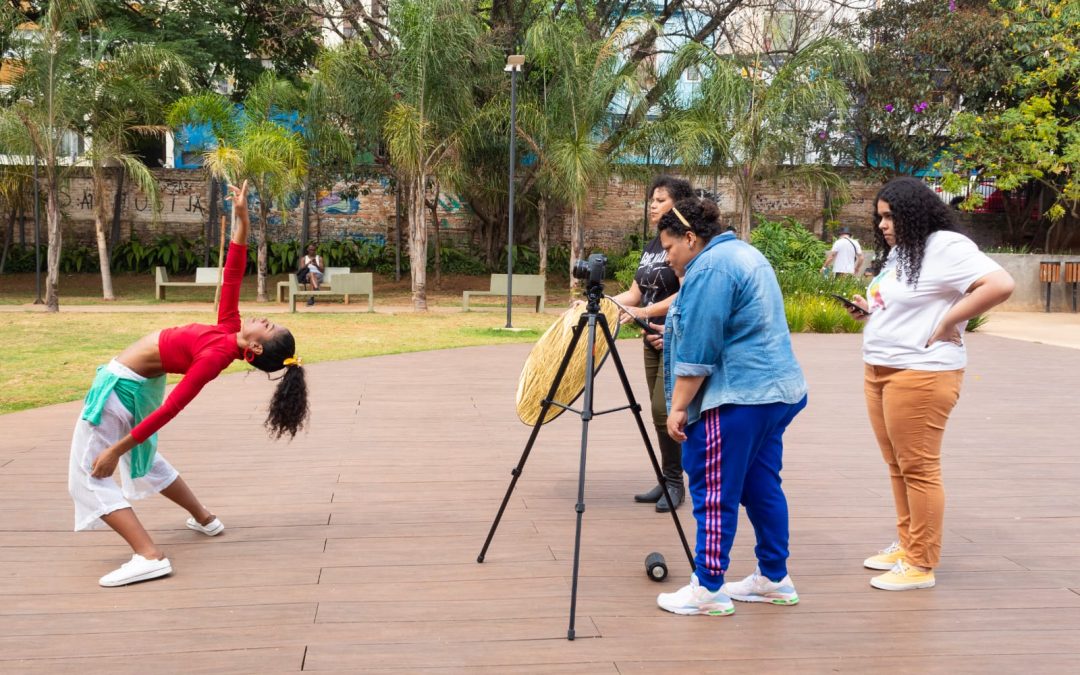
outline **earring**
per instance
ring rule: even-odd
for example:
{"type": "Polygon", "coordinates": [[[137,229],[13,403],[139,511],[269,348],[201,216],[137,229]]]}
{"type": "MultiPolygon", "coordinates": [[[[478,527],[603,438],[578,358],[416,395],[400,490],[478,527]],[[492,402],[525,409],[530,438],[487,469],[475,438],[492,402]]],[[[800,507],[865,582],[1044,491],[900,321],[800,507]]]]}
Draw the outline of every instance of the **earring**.
{"type": "Polygon", "coordinates": [[[253,363],[256,356],[255,352],[249,347],[245,347],[243,354],[244,360],[249,363],[253,363]]]}

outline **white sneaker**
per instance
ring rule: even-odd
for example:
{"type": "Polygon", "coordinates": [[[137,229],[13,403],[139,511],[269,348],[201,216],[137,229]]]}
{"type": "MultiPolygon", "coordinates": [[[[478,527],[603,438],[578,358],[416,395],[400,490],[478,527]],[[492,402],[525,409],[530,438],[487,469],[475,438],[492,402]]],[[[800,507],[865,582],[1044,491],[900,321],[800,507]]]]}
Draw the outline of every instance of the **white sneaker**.
{"type": "Polygon", "coordinates": [[[741,581],[725,583],[720,590],[735,600],[746,602],[766,602],[779,605],[794,605],[798,603],[799,599],[790,576],[785,576],[780,582],[774,582],[760,574],[759,568],[755,568],[755,572],[741,581]]]}
{"type": "Polygon", "coordinates": [[[186,526],[191,529],[209,536],[215,536],[221,533],[224,529],[223,523],[216,517],[205,525],[200,524],[194,517],[189,517],[186,522],[186,526]]]}
{"type": "Polygon", "coordinates": [[[115,587],[153,579],[171,574],[172,568],[169,560],[165,558],[158,560],[147,559],[138,554],[134,554],[129,562],[125,563],[118,569],[100,578],[99,584],[104,587],[115,587]]]}
{"type": "Polygon", "coordinates": [[[710,616],[725,616],[732,615],[735,611],[734,606],[729,597],[720,591],[712,592],[699,584],[696,575],[692,575],[690,583],[673,593],[663,593],[658,595],[657,602],[659,607],[667,611],[682,615],[691,615],[704,614],[710,616]]]}

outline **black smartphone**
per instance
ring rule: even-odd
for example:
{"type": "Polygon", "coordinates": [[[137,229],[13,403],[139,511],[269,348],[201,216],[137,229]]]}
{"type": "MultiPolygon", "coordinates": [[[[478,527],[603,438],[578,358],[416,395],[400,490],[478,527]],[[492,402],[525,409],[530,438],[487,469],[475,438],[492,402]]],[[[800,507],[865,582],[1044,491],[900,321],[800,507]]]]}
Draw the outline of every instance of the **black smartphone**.
{"type": "Polygon", "coordinates": [[[861,315],[868,316],[869,312],[846,298],[836,294],[829,294],[829,296],[841,303],[847,308],[861,315]]]}

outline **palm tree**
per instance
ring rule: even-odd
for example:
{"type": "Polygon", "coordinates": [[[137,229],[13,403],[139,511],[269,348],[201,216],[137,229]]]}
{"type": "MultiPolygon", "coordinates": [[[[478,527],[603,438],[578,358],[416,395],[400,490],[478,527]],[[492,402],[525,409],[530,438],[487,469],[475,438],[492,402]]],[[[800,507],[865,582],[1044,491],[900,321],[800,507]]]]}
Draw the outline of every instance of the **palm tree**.
{"type": "Polygon", "coordinates": [[[283,221],[287,216],[286,199],[302,187],[307,168],[305,147],[301,135],[276,121],[278,115],[299,109],[300,94],[291,83],[278,79],[271,73],[264,73],[249,91],[239,110],[225,97],[215,93],[204,93],[181,98],[168,110],[167,123],[175,129],[185,124],[209,124],[217,143],[216,147],[207,151],[204,157],[205,165],[212,176],[233,183],[242,178],[249,180],[258,195],[260,216],[256,230],[257,250],[257,301],[266,302],[267,252],[266,228],[273,202],[277,203],[283,221]]]}
{"type": "Polygon", "coordinates": [[[394,39],[391,54],[374,54],[358,46],[350,52],[349,68],[367,84],[371,93],[360,101],[361,113],[378,123],[403,194],[409,233],[409,251],[413,306],[416,311],[426,311],[426,278],[428,231],[426,200],[430,181],[440,177],[446,178],[479,115],[472,90],[485,71],[492,71],[497,64],[485,26],[466,0],[401,0],[392,7],[394,39]]]}
{"type": "Polygon", "coordinates": [[[846,195],[846,183],[828,167],[803,162],[809,138],[826,114],[844,115],[852,102],[844,78],[865,78],[865,65],[855,45],[829,37],[814,41],[775,68],[760,53],[744,58],[718,54],[699,45],[689,45],[680,57],[678,68],[693,62],[700,64],[705,75],[695,98],[683,109],[661,122],[650,137],[668,142],[668,153],[689,168],[710,171],[726,170],[735,184],[741,216],[740,234],[747,239],[752,225],[752,203],[759,182],[780,178],[846,195]]]}
{"type": "Polygon", "coordinates": [[[306,245],[309,234],[310,201],[312,193],[322,187],[329,188],[352,168],[361,147],[374,143],[374,127],[369,120],[354,118],[356,107],[352,104],[356,98],[367,98],[367,87],[365,82],[341,76],[341,62],[349,47],[321,51],[314,71],[305,79],[300,105],[302,129],[301,133],[306,152],[307,170],[303,192],[303,223],[301,231],[301,245],[306,245]]]}
{"type": "Polygon", "coordinates": [[[83,69],[90,85],[86,123],[93,142],[85,157],[90,161],[94,189],[95,228],[104,300],[114,300],[105,223],[109,215],[105,195],[106,174],[111,171],[116,177],[114,190],[122,190],[122,176],[127,176],[150,200],[156,214],[160,209],[160,197],[157,181],[147,167],[131,151],[134,138],[140,135],[164,135],[168,128],[160,123],[163,119],[163,104],[187,88],[187,65],[170,50],[146,44],[123,44],[124,35],[104,33],[94,41],[94,55],[88,62],[96,66],[83,69]]]}
{"type": "MultiPolygon", "coordinates": [[[[42,166],[40,181],[45,197],[48,240],[46,288],[46,305],[49,312],[59,311],[59,269],[62,246],[60,200],[61,185],[73,163],[69,149],[84,116],[88,82],[80,75],[84,51],[78,23],[90,20],[95,14],[92,0],[54,0],[48,4],[29,37],[16,46],[20,52],[18,72],[5,105],[0,106],[0,154],[31,158],[42,166]]],[[[6,3],[2,10],[9,14],[16,11],[6,3]]]]}
{"type": "MultiPolygon", "coordinates": [[[[622,48],[643,23],[638,21],[622,22],[606,39],[594,40],[588,36],[583,26],[575,20],[562,21],[540,20],[526,34],[526,54],[542,81],[540,96],[525,107],[522,119],[526,140],[537,155],[540,169],[538,179],[542,247],[546,250],[546,207],[549,201],[559,199],[569,204],[571,212],[570,269],[585,255],[583,212],[592,189],[608,176],[617,154],[605,149],[605,128],[610,116],[610,103],[618,94],[632,99],[640,90],[634,72],[625,69],[622,48]]],[[[578,281],[570,274],[571,286],[578,281]]]]}

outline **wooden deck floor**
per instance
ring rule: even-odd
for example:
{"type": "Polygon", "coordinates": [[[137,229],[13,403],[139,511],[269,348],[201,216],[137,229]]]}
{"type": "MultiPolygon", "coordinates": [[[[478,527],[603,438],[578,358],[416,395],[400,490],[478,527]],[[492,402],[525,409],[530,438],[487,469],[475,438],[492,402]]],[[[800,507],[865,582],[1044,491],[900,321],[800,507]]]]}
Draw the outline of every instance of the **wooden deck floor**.
{"type": "MultiPolygon", "coordinates": [[[[862,400],[858,337],[799,335],[794,342],[811,384],[811,403],[787,434],[785,485],[793,514],[790,569],[803,601],[793,608],[741,604],[731,618],[677,617],[655,607],[656,592],[675,590],[690,574],[670,519],[629,498],[650,484],[648,461],[628,411],[601,417],[591,423],[576,642],[565,640],[569,605],[580,422],[568,414],[544,428],[484,564],[475,559],[529,433],[512,412],[516,378],[529,346],[466,349],[309,366],[313,428],[290,444],[269,442],[260,428],[271,386],[258,374],[222,377],[160,435],[163,452],[228,528],[212,540],[183,528],[185,514],[158,496],[135,506],[173,562],[175,573],[166,579],[120,589],[100,589],[95,581],[130,555],[112,532],[73,533],[65,479],[70,434],[79,406],[72,403],[0,417],[0,673],[282,673],[302,670],[353,673],[663,673],[864,672],[877,667],[907,673],[1075,672],[1080,646],[1080,445],[1077,434],[1080,351],[975,334],[962,399],[949,426],[944,454],[948,500],[944,554],[936,589],[901,594],[872,590],[860,561],[891,541],[893,518],[887,476],[868,427],[862,400]],[[673,575],[662,585],[647,580],[642,561],[651,550],[664,552],[673,575]]],[[[753,571],[752,534],[744,520],[733,554],[732,578],[753,571]]],[[[624,402],[610,363],[598,380],[597,410],[624,402]]],[[[637,342],[619,343],[635,388],[644,380],[637,342]]],[[[692,535],[690,510],[679,510],[692,535]]]]}

